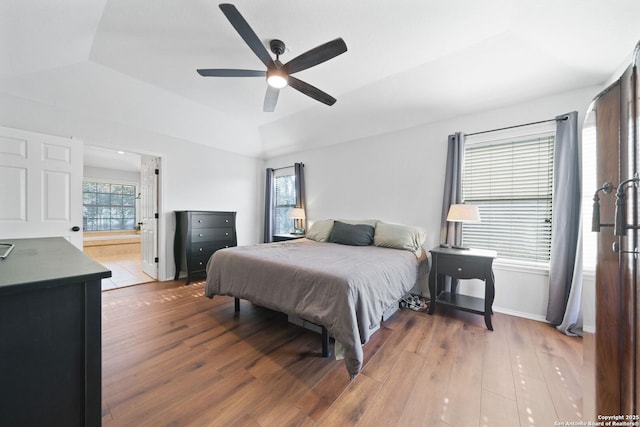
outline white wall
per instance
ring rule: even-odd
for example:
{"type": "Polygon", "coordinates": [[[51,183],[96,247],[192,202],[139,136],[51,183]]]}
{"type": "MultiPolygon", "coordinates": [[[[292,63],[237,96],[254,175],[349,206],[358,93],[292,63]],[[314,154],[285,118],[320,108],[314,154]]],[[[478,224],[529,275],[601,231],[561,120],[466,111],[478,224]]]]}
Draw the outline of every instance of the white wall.
{"type": "MultiPolygon", "coordinates": [[[[164,260],[160,270],[161,279],[171,279],[174,273],[173,258],[174,210],[196,209],[209,210],[233,210],[238,212],[238,243],[242,245],[261,242],[263,206],[264,168],[287,166],[299,161],[305,163],[309,220],[328,218],[372,218],[421,226],[430,231],[424,247],[429,248],[438,245],[447,136],[456,130],[468,133],[550,118],[573,110],[579,111],[581,124],[589,102],[602,88],[594,87],[562,94],[483,113],[429,124],[389,134],[380,135],[313,150],[299,152],[262,161],[116,123],[20,98],[0,94],[0,125],[55,135],[76,137],[89,144],[162,157],[161,205],[163,209],[159,233],[162,244],[159,256],[164,260]]],[[[495,269],[496,281],[495,310],[538,319],[544,318],[548,289],[548,276],[537,271],[513,271],[498,264],[495,269]]],[[[481,293],[480,285],[472,282],[461,286],[472,294],[481,293]]]]}
{"type": "Polygon", "coordinates": [[[159,232],[160,244],[160,280],[172,279],[174,274],[173,251],[173,240],[175,227],[174,210],[228,210],[237,211],[238,244],[251,244],[259,241],[262,227],[262,180],[263,160],[244,156],[131,127],[124,124],[103,120],[90,115],[66,110],[42,103],[35,102],[0,93],[0,125],[54,135],[71,136],[82,141],[86,144],[157,156],[161,158],[161,211],[159,232]]]}
{"type": "Polygon", "coordinates": [[[83,178],[98,180],[106,182],[129,183],[138,186],[140,185],[140,172],[118,170],[105,168],[87,166],[85,165],[83,169],[83,178]]]}
{"type": "MultiPolygon", "coordinates": [[[[446,157],[447,136],[456,131],[470,133],[551,118],[574,110],[579,112],[579,124],[584,120],[584,115],[593,97],[600,91],[601,87],[591,87],[482,113],[429,124],[399,132],[352,141],[348,143],[271,158],[266,161],[266,167],[280,167],[303,161],[305,165],[308,221],[330,218],[370,218],[422,226],[429,232],[425,245],[427,249],[438,244],[446,157]]],[[[537,270],[505,267],[497,261],[495,266],[496,286],[495,310],[541,320],[545,318],[548,293],[548,273],[537,270]]],[[[479,283],[461,284],[471,294],[482,293],[479,283]]]]}

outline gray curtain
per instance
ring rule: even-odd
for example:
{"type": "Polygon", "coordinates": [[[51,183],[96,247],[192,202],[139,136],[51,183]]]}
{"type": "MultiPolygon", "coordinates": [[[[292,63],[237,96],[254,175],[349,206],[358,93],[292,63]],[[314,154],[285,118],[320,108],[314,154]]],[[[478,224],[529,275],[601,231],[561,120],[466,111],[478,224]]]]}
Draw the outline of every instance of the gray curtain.
{"type": "MultiPolygon", "coordinates": [[[[295,163],[294,166],[295,175],[296,195],[297,207],[304,209],[306,214],[306,199],[305,190],[304,167],[304,163],[295,163]]],[[[301,221],[301,228],[305,230],[307,229],[307,220],[306,218],[301,221]]]]}
{"type": "Polygon", "coordinates": [[[580,153],[578,137],[578,116],[576,111],[556,118],[557,122],[554,155],[554,175],[551,254],[549,280],[549,299],[546,318],[551,324],[560,325],[563,332],[569,334],[579,334],[581,329],[582,262],[581,239],[581,188],[580,153]]]}
{"type": "MultiPolygon", "coordinates": [[[[464,161],[464,145],[465,135],[459,131],[454,134],[448,136],[448,149],[445,173],[445,182],[441,218],[441,235],[440,242],[452,245],[462,245],[462,227],[460,222],[448,222],[446,219],[451,204],[458,204],[462,202],[461,178],[464,161]]],[[[444,285],[445,289],[455,289],[458,283],[458,279],[453,279],[449,276],[445,276],[444,281],[444,285]]]]}
{"type": "Polygon", "coordinates": [[[264,243],[269,243],[273,241],[273,204],[274,174],[274,168],[266,168],[266,179],[265,202],[264,229],[264,243]]]}
{"type": "Polygon", "coordinates": [[[464,160],[464,147],[465,135],[460,132],[448,136],[448,150],[445,175],[445,181],[442,210],[441,219],[441,235],[440,242],[452,245],[461,245],[462,231],[461,223],[457,222],[448,222],[446,219],[450,205],[462,203],[461,181],[462,171],[464,160]]]}

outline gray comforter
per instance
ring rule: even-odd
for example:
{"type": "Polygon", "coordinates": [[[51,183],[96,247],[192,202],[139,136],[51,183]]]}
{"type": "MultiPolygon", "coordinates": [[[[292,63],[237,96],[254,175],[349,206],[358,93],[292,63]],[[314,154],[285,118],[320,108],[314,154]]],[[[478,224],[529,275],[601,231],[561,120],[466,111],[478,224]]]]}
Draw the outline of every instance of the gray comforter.
{"type": "Polygon", "coordinates": [[[372,246],[348,246],[331,243],[321,243],[306,239],[299,239],[294,241],[228,248],[215,252],[207,266],[206,296],[226,295],[248,300],[256,304],[307,320],[326,327],[332,336],[343,345],[346,367],[353,378],[360,370],[363,362],[362,344],[368,341],[371,332],[380,322],[384,311],[395,303],[414,286],[419,276],[426,273],[426,268],[421,268],[421,264],[426,264],[425,257],[419,260],[410,251],[372,246]]]}

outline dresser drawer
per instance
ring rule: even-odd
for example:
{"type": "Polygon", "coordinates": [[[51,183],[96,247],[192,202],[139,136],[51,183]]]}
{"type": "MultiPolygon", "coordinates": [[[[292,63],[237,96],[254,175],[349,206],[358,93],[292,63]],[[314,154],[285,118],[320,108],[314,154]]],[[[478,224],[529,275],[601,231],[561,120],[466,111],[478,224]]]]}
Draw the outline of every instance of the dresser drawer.
{"type": "Polygon", "coordinates": [[[229,247],[231,243],[228,241],[217,241],[213,242],[195,243],[191,245],[190,255],[195,256],[206,254],[210,255],[217,250],[229,247]]]}
{"type": "Polygon", "coordinates": [[[458,256],[446,256],[440,255],[437,260],[437,273],[448,275],[455,278],[462,279],[470,279],[472,278],[485,279],[486,271],[486,263],[482,261],[477,261],[467,258],[462,259],[458,256]]]}
{"type": "Polygon", "coordinates": [[[189,267],[191,271],[201,271],[205,270],[208,261],[212,254],[213,253],[208,253],[210,254],[202,255],[198,255],[194,254],[190,259],[190,267],[189,267]]]}
{"type": "Polygon", "coordinates": [[[207,242],[216,241],[233,240],[234,238],[233,228],[203,228],[193,229],[191,233],[191,243],[207,242]]]}
{"type": "Polygon", "coordinates": [[[192,214],[192,228],[205,228],[226,227],[230,227],[234,224],[233,215],[215,214],[216,215],[208,214],[192,214]]]}
{"type": "Polygon", "coordinates": [[[189,259],[191,267],[193,271],[204,270],[209,259],[217,250],[230,247],[229,241],[219,241],[215,242],[209,242],[201,244],[193,244],[191,247],[191,251],[189,259]]]}

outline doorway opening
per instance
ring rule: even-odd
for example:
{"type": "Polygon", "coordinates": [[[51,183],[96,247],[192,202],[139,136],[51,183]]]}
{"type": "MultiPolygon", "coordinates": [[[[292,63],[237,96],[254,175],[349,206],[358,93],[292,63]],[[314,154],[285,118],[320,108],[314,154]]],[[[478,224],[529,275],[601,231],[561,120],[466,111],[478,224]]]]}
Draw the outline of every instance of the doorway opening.
{"type": "Polygon", "coordinates": [[[140,154],[93,146],[85,146],[83,176],[83,249],[86,254],[112,271],[112,277],[102,280],[102,291],[151,282],[158,279],[158,241],[157,236],[159,177],[159,158],[140,154]]]}

